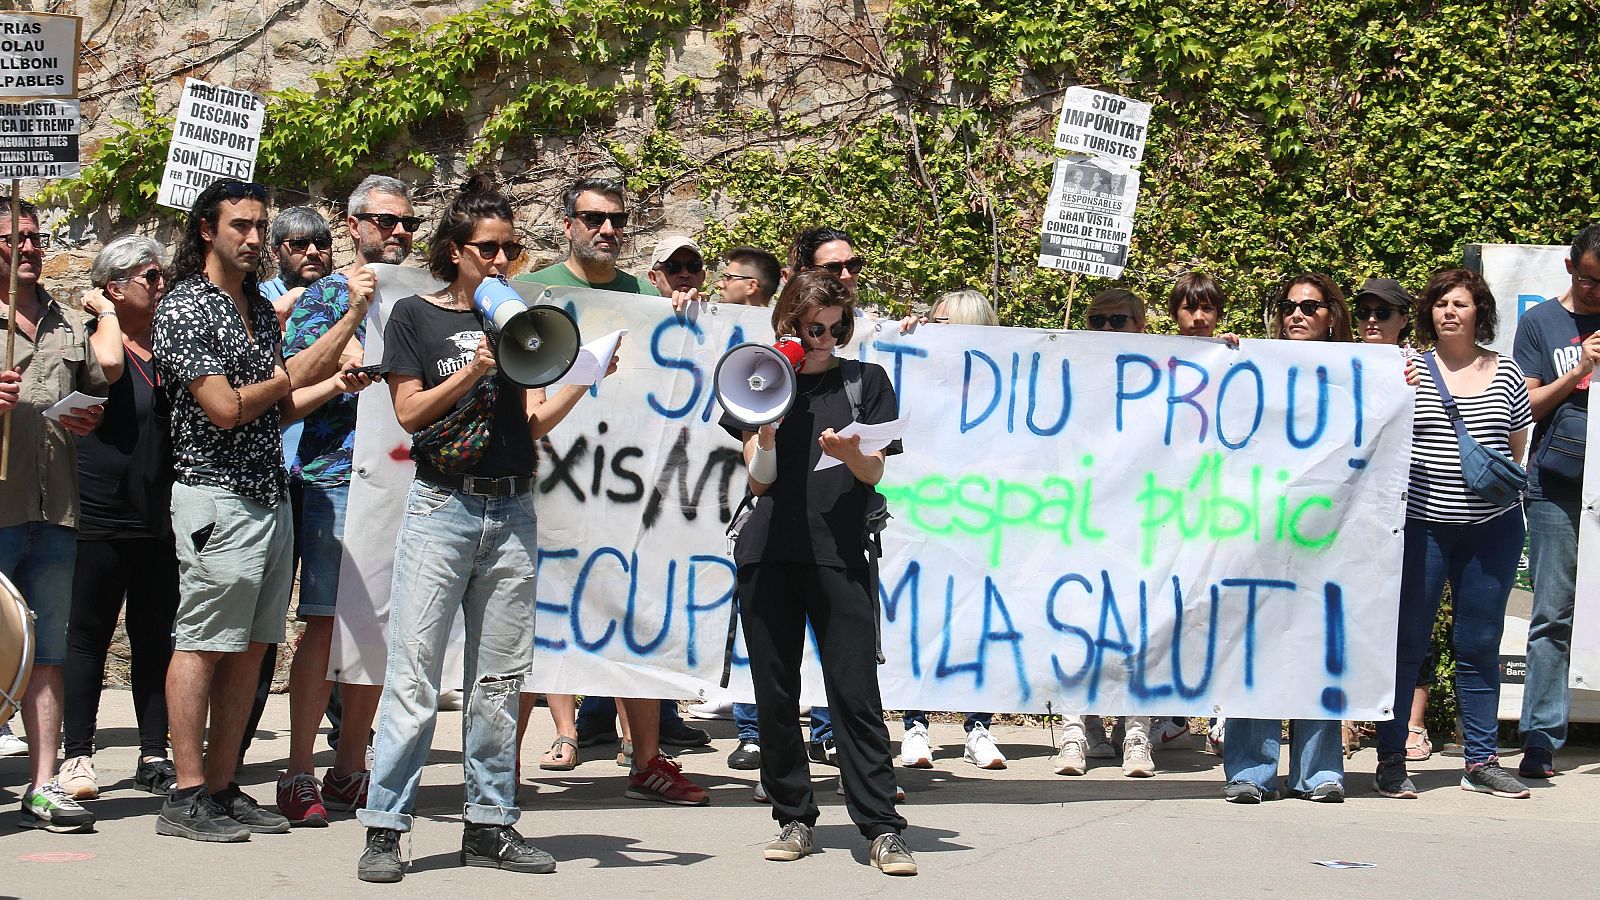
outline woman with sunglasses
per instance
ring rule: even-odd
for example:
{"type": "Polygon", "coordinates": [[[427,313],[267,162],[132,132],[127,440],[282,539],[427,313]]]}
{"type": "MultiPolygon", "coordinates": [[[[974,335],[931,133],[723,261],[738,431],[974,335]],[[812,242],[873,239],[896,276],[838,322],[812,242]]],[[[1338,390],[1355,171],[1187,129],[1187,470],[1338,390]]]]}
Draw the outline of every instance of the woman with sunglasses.
{"type": "Polygon", "coordinates": [[[1120,288],[1110,288],[1094,295],[1085,314],[1089,330],[1128,333],[1144,333],[1146,324],[1144,303],[1133,292],[1120,288]]]}
{"type": "Polygon", "coordinates": [[[1319,273],[1303,273],[1290,280],[1281,291],[1275,306],[1275,316],[1273,320],[1272,337],[1276,339],[1326,341],[1347,343],[1353,341],[1349,311],[1342,293],[1330,277],[1319,273]]]}
{"type": "Polygon", "coordinates": [[[760,775],[782,830],[763,853],[771,861],[797,860],[813,851],[812,829],[819,815],[798,720],[801,657],[809,621],[817,642],[848,811],[861,834],[870,839],[869,860],[887,874],[914,875],[917,867],[900,834],[907,824],[894,808],[895,784],[888,733],[882,717],[876,662],[877,606],[869,592],[864,526],[869,501],[889,455],[900,452],[898,441],[879,451],[862,453],[859,438],[842,438],[836,433],[857,418],[845,378],[859,379],[861,421],[868,424],[895,420],[898,402],[882,367],[837,359],[834,351],[850,341],[855,325],[853,293],[841,279],[825,272],[802,272],[787,282],[774,307],[772,321],[776,337],[799,337],[805,348],[794,404],[779,427],[769,424],[752,431],[728,414],[720,424],[743,442],[750,491],[757,499],[734,548],[739,606],[756,697],[761,746],[760,775]],[[814,471],[824,452],[844,465],[814,471]]]}
{"type": "Polygon", "coordinates": [[[845,231],[829,227],[815,227],[802,232],[796,236],[791,246],[788,267],[784,274],[788,277],[809,271],[825,271],[841,281],[854,297],[859,290],[858,277],[864,266],[864,259],[857,254],[852,240],[845,231]]]}
{"type": "Polygon", "coordinates": [[[520,254],[510,204],[482,174],[470,179],[444,212],[430,243],[430,272],[448,284],[440,291],[401,299],[392,306],[385,329],[383,368],[399,423],[410,433],[425,429],[485,391],[493,391],[489,438],[480,458],[462,473],[448,474],[420,458],[396,544],[388,626],[390,639],[367,802],[357,815],[369,832],[357,873],[362,881],[396,882],[403,876],[398,837],[410,829],[419,781],[432,743],[445,645],[458,607],[465,621],[463,758],[466,799],[462,863],[525,872],[553,872],[555,859],[524,842],[513,826],[518,818],[514,768],[519,691],[531,665],[534,642],[536,531],[532,482],[536,440],[555,427],[583,396],[586,387],[571,384],[553,392],[521,388],[498,374],[494,351],[472,297],[485,278],[501,277],[520,254]]]}

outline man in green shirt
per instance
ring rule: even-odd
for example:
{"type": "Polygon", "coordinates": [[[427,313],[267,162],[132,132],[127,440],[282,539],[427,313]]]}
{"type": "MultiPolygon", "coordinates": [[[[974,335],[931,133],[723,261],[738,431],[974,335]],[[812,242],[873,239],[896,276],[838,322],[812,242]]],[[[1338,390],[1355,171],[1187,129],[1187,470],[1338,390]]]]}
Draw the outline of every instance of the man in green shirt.
{"type": "Polygon", "coordinates": [[[616,265],[628,219],[623,186],[612,179],[583,178],[571,185],[563,194],[563,230],[569,245],[569,257],[544,269],[517,276],[516,280],[536,282],[548,286],[569,286],[657,296],[659,292],[648,282],[618,269],[616,265]]]}

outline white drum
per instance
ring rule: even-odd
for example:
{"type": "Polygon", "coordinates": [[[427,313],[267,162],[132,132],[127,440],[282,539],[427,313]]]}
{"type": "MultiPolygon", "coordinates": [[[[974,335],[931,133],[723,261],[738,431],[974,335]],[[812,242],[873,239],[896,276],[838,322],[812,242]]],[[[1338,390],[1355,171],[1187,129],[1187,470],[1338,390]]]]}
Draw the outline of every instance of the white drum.
{"type": "Polygon", "coordinates": [[[17,711],[31,675],[35,652],[35,642],[32,613],[21,594],[4,575],[0,575],[0,725],[6,724],[17,711]]]}

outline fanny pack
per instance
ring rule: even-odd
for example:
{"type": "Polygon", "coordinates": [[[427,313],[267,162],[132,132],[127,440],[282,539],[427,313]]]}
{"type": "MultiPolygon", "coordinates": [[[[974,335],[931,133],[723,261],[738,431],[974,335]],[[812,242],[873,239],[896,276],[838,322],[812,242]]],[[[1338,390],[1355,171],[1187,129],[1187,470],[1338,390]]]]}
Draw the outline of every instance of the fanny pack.
{"type": "Polygon", "coordinates": [[[498,393],[497,376],[491,375],[482,379],[474,386],[466,404],[455,409],[436,422],[413,435],[410,453],[412,460],[427,463],[444,474],[458,474],[468,471],[481,460],[490,438],[494,407],[498,393]]]}
{"type": "Polygon", "coordinates": [[[1480,444],[1469,434],[1461,417],[1456,403],[1444,382],[1436,362],[1434,352],[1430,351],[1423,356],[1442,403],[1456,433],[1463,477],[1470,490],[1480,498],[1502,508],[1515,503],[1528,485],[1528,476],[1525,470],[1507,455],[1480,444]]]}
{"type": "Polygon", "coordinates": [[[1560,481],[1577,488],[1583,482],[1588,412],[1586,408],[1569,403],[1560,407],[1552,418],[1544,439],[1531,460],[1540,473],[1541,482],[1560,481]]]}

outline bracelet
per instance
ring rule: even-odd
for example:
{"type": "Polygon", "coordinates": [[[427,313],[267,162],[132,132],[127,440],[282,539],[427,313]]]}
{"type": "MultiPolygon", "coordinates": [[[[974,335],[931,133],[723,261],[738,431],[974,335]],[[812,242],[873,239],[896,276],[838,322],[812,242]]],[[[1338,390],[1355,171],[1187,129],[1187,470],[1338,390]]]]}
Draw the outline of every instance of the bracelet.
{"type": "Polygon", "coordinates": [[[243,404],[242,403],[242,395],[236,386],[233,390],[235,394],[236,402],[236,415],[235,420],[230,430],[238,428],[242,421],[243,404]]]}
{"type": "Polygon", "coordinates": [[[117,312],[113,309],[96,314],[96,320],[109,316],[112,317],[117,317],[117,312]]]}

